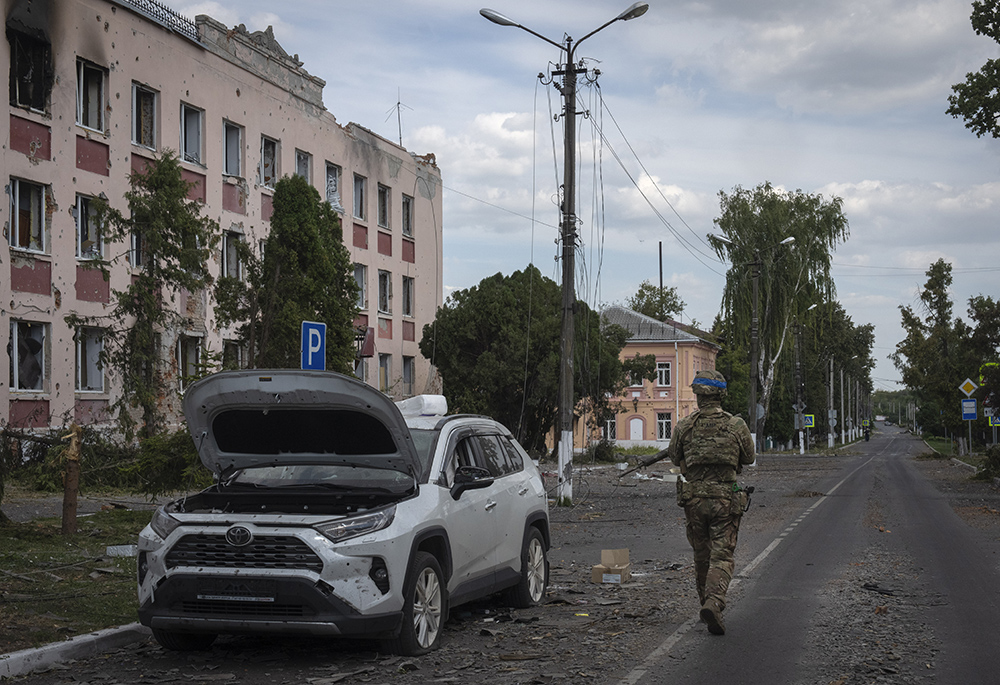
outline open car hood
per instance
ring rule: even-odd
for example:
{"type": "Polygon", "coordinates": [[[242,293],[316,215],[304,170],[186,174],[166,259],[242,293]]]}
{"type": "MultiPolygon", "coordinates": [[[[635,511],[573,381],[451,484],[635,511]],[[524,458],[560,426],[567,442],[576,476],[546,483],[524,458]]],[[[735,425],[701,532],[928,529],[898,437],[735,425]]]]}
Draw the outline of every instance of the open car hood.
{"type": "Polygon", "coordinates": [[[251,467],[293,464],[349,464],[392,469],[411,474],[418,473],[418,459],[404,417],[389,397],[356,379],[332,372],[284,370],[229,371],[218,373],[197,381],[186,390],[183,402],[185,417],[202,462],[209,470],[223,478],[237,470],[251,467]]]}

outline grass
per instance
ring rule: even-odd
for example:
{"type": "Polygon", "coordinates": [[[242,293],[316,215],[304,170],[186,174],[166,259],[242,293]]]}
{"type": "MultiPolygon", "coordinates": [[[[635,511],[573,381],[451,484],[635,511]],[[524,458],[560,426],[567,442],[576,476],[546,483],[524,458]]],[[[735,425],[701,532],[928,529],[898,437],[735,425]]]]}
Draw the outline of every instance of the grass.
{"type": "Polygon", "coordinates": [[[113,509],[78,518],[78,533],[63,537],[60,518],[50,518],[24,523],[8,522],[0,525],[0,654],[42,645],[92,631],[131,623],[137,621],[136,562],[135,557],[109,557],[106,552],[108,546],[135,544],[139,533],[151,518],[153,512],[113,509]]]}

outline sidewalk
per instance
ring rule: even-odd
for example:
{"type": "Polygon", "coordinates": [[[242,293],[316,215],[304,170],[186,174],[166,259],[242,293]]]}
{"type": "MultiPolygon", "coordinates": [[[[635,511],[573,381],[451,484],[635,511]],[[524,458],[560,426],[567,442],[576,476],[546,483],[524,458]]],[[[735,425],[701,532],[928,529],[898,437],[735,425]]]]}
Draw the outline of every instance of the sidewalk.
{"type": "Polygon", "coordinates": [[[149,629],[137,623],[74,637],[62,642],[53,643],[37,648],[23,650],[7,654],[0,654],[0,679],[10,678],[44,670],[56,664],[61,664],[73,659],[89,657],[146,639],[151,635],[149,629]]]}

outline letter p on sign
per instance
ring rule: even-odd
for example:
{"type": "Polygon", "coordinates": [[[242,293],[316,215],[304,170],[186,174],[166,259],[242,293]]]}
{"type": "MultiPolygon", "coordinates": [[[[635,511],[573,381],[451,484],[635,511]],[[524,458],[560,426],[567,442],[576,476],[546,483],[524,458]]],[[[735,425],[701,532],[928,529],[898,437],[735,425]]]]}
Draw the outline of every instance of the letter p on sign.
{"type": "Polygon", "coordinates": [[[326,338],[326,324],[315,322],[303,321],[301,328],[301,369],[326,370],[325,350],[326,338]]]}

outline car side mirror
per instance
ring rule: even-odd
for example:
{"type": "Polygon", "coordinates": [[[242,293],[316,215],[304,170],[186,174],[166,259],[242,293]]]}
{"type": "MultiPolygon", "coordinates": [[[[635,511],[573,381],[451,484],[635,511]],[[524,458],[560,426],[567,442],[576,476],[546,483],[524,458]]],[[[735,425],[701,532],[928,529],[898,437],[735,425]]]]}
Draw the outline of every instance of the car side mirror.
{"type": "Polygon", "coordinates": [[[493,485],[494,479],[488,470],[481,467],[464,465],[458,467],[455,474],[450,492],[453,499],[457,501],[466,490],[480,489],[493,485]]]}

